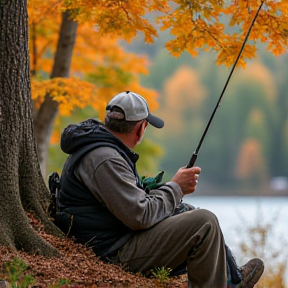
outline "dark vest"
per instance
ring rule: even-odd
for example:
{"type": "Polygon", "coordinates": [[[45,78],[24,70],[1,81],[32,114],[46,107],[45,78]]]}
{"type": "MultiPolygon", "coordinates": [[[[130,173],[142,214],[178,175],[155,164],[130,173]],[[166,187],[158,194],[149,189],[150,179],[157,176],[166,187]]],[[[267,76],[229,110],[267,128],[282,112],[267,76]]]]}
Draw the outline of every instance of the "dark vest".
{"type": "Polygon", "coordinates": [[[84,183],[80,182],[74,173],[76,167],[80,160],[86,154],[91,151],[100,147],[110,147],[117,150],[127,162],[134,172],[138,180],[138,185],[141,186],[139,177],[134,163],[120,146],[113,143],[103,141],[91,143],[83,147],[68,157],[62,172],[60,183],[59,206],[60,216],[62,211],[72,215],[72,225],[69,230],[69,236],[73,236],[81,243],[93,248],[94,252],[99,256],[105,255],[117,250],[125,244],[134,233],[131,229],[126,226],[119,220],[104,206],[99,202],[96,199],[84,183]]]}

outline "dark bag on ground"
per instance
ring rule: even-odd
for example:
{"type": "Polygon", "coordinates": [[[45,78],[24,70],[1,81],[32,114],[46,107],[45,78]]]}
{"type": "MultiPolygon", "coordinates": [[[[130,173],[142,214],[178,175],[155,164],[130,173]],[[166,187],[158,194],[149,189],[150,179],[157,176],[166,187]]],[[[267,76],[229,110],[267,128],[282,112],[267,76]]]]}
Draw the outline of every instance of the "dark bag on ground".
{"type": "Polygon", "coordinates": [[[58,201],[60,185],[60,177],[58,173],[56,172],[52,172],[48,177],[48,184],[49,190],[51,197],[51,201],[48,208],[48,213],[51,218],[54,218],[51,220],[54,220],[58,211],[58,201]]]}
{"type": "Polygon", "coordinates": [[[73,222],[73,216],[65,212],[61,212],[58,210],[59,204],[59,199],[60,181],[60,177],[58,173],[56,172],[52,172],[48,177],[48,184],[49,190],[51,197],[51,201],[48,207],[48,214],[56,226],[64,233],[68,236],[73,222]]]}

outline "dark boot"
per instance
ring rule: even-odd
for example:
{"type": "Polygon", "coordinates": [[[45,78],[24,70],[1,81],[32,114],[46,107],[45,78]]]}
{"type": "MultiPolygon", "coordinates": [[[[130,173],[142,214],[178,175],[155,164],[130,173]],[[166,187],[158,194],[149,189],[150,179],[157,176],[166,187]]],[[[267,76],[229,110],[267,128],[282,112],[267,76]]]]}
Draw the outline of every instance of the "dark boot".
{"type": "Polygon", "coordinates": [[[244,265],[240,267],[240,271],[242,276],[242,280],[240,284],[235,287],[239,288],[253,288],[254,286],[258,281],[263,273],[264,269],[264,265],[263,261],[257,258],[254,258],[249,261],[244,265]]]}

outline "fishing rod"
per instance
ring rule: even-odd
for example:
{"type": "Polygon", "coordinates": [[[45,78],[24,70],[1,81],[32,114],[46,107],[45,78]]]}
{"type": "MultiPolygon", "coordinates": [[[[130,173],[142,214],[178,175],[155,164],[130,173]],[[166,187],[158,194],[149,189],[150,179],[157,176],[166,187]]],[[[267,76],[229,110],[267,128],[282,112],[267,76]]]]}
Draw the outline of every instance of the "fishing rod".
{"type": "Polygon", "coordinates": [[[254,24],[256,20],[264,2],[264,0],[262,0],[260,5],[249,28],[246,36],[241,47],[240,51],[234,64],[227,80],[225,84],[221,94],[215,107],[206,127],[202,136],[196,148],[193,153],[187,166],[186,167],[188,168],[193,167],[196,161],[200,149],[203,141],[207,133],[213,118],[215,114],[217,109],[220,107],[220,103],[227,87],[235,68],[241,55],[246,43],[251,31],[254,24]]]}

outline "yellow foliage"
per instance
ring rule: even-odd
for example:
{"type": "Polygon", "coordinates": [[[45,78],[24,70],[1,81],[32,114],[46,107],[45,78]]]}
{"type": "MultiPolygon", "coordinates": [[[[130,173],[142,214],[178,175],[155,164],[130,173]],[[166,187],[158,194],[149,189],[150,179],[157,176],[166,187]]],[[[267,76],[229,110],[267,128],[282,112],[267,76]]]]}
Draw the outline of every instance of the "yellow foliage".
{"type": "MultiPolygon", "coordinates": [[[[110,99],[117,93],[122,91],[118,90],[111,94],[111,91],[116,88],[97,87],[94,85],[85,81],[82,81],[77,78],[72,77],[70,78],[55,78],[39,82],[34,80],[31,83],[32,98],[35,102],[36,108],[38,108],[47,93],[56,101],[59,103],[60,115],[66,116],[70,114],[75,107],[83,108],[88,105],[92,106],[95,110],[99,110],[100,118],[104,116],[102,111],[105,111],[105,108],[110,99]]],[[[127,90],[136,91],[147,99],[151,111],[157,108],[156,98],[157,94],[155,91],[144,88],[139,85],[137,81],[131,83],[122,90],[127,90]]]]}
{"type": "Polygon", "coordinates": [[[120,67],[121,70],[136,74],[147,74],[148,72],[147,66],[149,64],[146,57],[142,56],[137,56],[134,54],[125,52],[118,43],[118,39],[102,35],[98,32],[94,30],[87,24],[79,25],[72,63],[72,73],[92,73],[100,66],[110,68],[120,67]]]}
{"type": "MultiPolygon", "coordinates": [[[[261,144],[256,140],[251,138],[246,140],[242,146],[238,156],[237,166],[236,173],[237,177],[241,179],[249,179],[254,176],[258,176],[263,169],[264,166],[265,168],[265,163],[264,159],[261,144]]],[[[254,115],[257,116],[257,114],[254,115]]]]}
{"type": "Polygon", "coordinates": [[[243,71],[240,77],[244,77],[248,79],[255,79],[260,82],[264,89],[266,91],[269,98],[268,98],[271,102],[271,103],[275,100],[276,94],[277,89],[276,89],[274,80],[273,76],[270,71],[266,66],[259,62],[255,61],[253,61],[247,65],[247,68],[244,73],[243,71]]]}
{"type": "Polygon", "coordinates": [[[82,108],[90,104],[95,96],[96,89],[94,85],[84,81],[82,81],[77,78],[55,78],[39,82],[37,81],[32,81],[31,89],[32,93],[32,99],[34,99],[38,106],[42,102],[47,93],[56,101],[59,102],[59,108],[62,115],[69,115],[75,106],[82,108]]]}
{"type": "Polygon", "coordinates": [[[75,19],[81,23],[87,21],[94,22],[98,31],[103,35],[108,34],[114,37],[122,38],[130,42],[136,35],[137,31],[143,32],[147,43],[153,43],[153,37],[157,36],[157,32],[154,26],[143,17],[147,12],[156,10],[165,13],[169,8],[166,0],[144,0],[126,1],[120,0],[116,1],[108,0],[93,1],[89,0],[69,0],[65,2],[66,8],[76,10],[75,19]]]}
{"type": "MultiPolygon", "coordinates": [[[[82,21],[78,27],[76,41],[73,53],[71,68],[71,77],[68,79],[48,79],[51,73],[54,59],[53,55],[56,50],[63,10],[62,1],[56,0],[43,1],[35,0],[30,0],[28,5],[29,12],[30,36],[30,56],[32,75],[32,96],[34,100],[35,107],[39,108],[44,99],[45,95],[49,93],[52,98],[59,103],[59,111],[60,115],[69,115],[76,106],[82,108],[89,104],[95,109],[101,111],[100,115],[103,119],[103,112],[107,102],[118,92],[128,90],[132,90],[144,95],[149,103],[152,111],[157,107],[156,98],[157,93],[149,89],[145,89],[138,84],[140,74],[147,74],[149,62],[146,56],[138,56],[132,53],[125,52],[118,42],[119,38],[113,37],[113,33],[105,35],[93,27],[93,21],[82,21]],[[85,78],[89,74],[92,81],[86,82],[85,78]]],[[[89,11],[89,7],[93,10],[90,5],[97,5],[88,1],[85,13],[89,11]]],[[[162,1],[155,1],[156,8],[156,2],[160,5],[162,1]]],[[[77,5],[76,0],[72,5],[77,5]]],[[[80,14],[74,16],[80,17],[80,14]]]]}
{"type": "Polygon", "coordinates": [[[54,144],[59,145],[60,142],[61,132],[56,130],[53,130],[52,135],[51,133],[50,144],[52,145],[54,144]]]}
{"type": "MultiPolygon", "coordinates": [[[[90,0],[50,0],[46,1],[34,0],[29,0],[29,23],[37,26],[38,53],[43,52],[46,45],[56,40],[53,36],[58,35],[53,32],[59,30],[60,13],[65,9],[73,10],[73,17],[82,25],[88,26],[90,34],[89,40],[94,43],[109,43],[108,36],[112,39],[123,39],[130,41],[136,36],[138,31],[144,34],[146,42],[151,43],[157,35],[156,24],[161,24],[161,30],[170,29],[171,33],[175,38],[166,44],[167,49],[177,58],[185,49],[194,57],[198,54],[198,49],[219,51],[217,62],[219,64],[232,65],[250,26],[260,3],[259,0],[242,1],[196,0],[192,1],[182,0],[167,1],[163,0],[137,0],[133,1],[113,0],[94,1],[90,0]],[[237,35],[231,35],[225,31],[224,26],[220,20],[222,15],[227,15],[230,20],[229,25],[238,27],[241,32],[237,35]],[[146,18],[147,12],[156,12],[161,16],[155,17],[155,23],[149,22],[146,18]],[[40,23],[42,28],[45,26],[45,32],[40,39],[41,32],[38,28],[40,23]],[[91,33],[92,26],[94,31],[92,38],[91,33]]],[[[288,6],[282,1],[276,0],[274,1],[265,1],[252,30],[249,40],[259,40],[267,43],[268,50],[272,51],[276,56],[287,51],[288,43],[288,6]]],[[[245,68],[244,59],[255,57],[255,43],[248,43],[239,65],[245,68]]],[[[47,63],[39,63],[39,67],[47,69],[47,63]]]]}
{"type": "Polygon", "coordinates": [[[51,54],[55,53],[57,41],[59,36],[58,33],[60,29],[61,19],[61,1],[57,0],[42,1],[38,0],[28,0],[29,26],[30,30],[29,35],[30,64],[33,74],[37,71],[42,71],[46,73],[51,73],[53,62],[53,57],[48,57],[48,53],[51,54]]]}
{"type": "MultiPolygon", "coordinates": [[[[200,49],[207,51],[215,50],[218,54],[216,63],[231,66],[235,61],[256,12],[260,4],[259,0],[242,1],[200,0],[189,1],[185,0],[137,0],[133,1],[115,0],[49,0],[45,1],[35,0],[29,0],[28,4],[30,31],[30,48],[31,70],[34,78],[32,82],[32,90],[35,107],[39,107],[46,94],[50,93],[54,100],[59,102],[60,115],[69,115],[75,106],[82,107],[89,105],[100,111],[101,119],[106,104],[117,92],[128,90],[132,90],[141,94],[146,97],[152,110],[157,108],[156,92],[141,87],[139,83],[139,75],[148,73],[148,68],[149,63],[146,57],[134,55],[123,50],[119,44],[120,38],[130,42],[139,31],[143,33],[146,42],[151,43],[157,36],[156,24],[161,24],[161,30],[169,29],[174,38],[166,44],[167,49],[177,58],[185,50],[194,58],[200,49]],[[51,73],[62,17],[62,13],[65,9],[69,9],[71,15],[78,24],[77,36],[71,66],[71,78],[47,80],[51,73]],[[223,15],[228,16],[230,20],[229,25],[239,28],[240,34],[229,34],[221,21],[223,15]],[[150,23],[145,15],[150,12],[154,13],[154,18],[150,23]],[[86,81],[89,74],[89,82],[86,81]]],[[[255,42],[259,40],[266,43],[269,50],[278,55],[287,51],[288,43],[288,6],[285,0],[265,1],[252,30],[251,34],[237,66],[245,67],[245,59],[255,58],[256,52],[255,42]]]]}
{"type": "MultiPolygon", "coordinates": [[[[175,38],[168,42],[166,46],[173,56],[178,57],[185,50],[189,52],[193,58],[198,54],[198,49],[202,49],[206,51],[213,50],[218,51],[217,63],[230,66],[234,63],[239,52],[242,44],[260,4],[260,0],[240,1],[216,1],[212,0],[208,1],[196,0],[192,1],[178,0],[173,0],[175,9],[157,19],[157,23],[161,23],[161,29],[164,30],[170,29],[175,38]],[[241,32],[238,34],[231,35],[224,30],[224,26],[219,21],[221,15],[227,15],[230,20],[229,25],[238,28],[241,32]]],[[[244,59],[248,59],[255,57],[256,51],[255,44],[258,39],[263,42],[267,43],[268,50],[277,55],[284,53],[288,47],[288,6],[286,1],[277,0],[273,1],[265,1],[262,9],[259,14],[253,27],[250,36],[238,65],[245,67],[244,59]],[[250,40],[254,41],[252,44],[250,40]]]]}
{"type": "Polygon", "coordinates": [[[176,137],[183,132],[185,125],[183,125],[184,118],[178,115],[184,115],[184,112],[187,108],[191,110],[191,114],[195,114],[205,99],[207,92],[201,84],[196,72],[189,67],[184,65],[176,70],[172,76],[165,82],[164,88],[165,98],[165,102],[162,107],[162,115],[160,114],[165,120],[166,125],[171,129],[176,137]],[[169,117],[166,115],[169,114],[169,117]]]}
{"type": "MultiPolygon", "coordinates": [[[[47,20],[48,19],[55,19],[55,13],[58,14],[60,10],[61,12],[62,10],[62,1],[56,0],[49,0],[45,1],[39,0],[28,0],[28,4],[27,5],[29,16],[28,20],[30,25],[33,23],[39,24],[40,23],[47,20]]],[[[53,24],[53,22],[50,23],[53,24]]]]}

